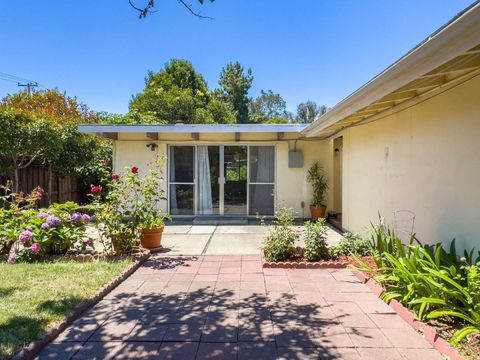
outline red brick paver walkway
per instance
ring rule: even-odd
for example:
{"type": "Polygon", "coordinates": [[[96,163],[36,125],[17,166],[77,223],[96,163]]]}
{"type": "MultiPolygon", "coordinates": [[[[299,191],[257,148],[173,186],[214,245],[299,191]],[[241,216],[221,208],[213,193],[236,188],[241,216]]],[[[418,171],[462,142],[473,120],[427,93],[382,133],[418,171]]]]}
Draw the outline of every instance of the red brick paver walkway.
{"type": "Polygon", "coordinates": [[[409,359],[442,359],[439,353],[420,335],[406,325],[390,308],[377,298],[347,270],[262,269],[259,256],[226,256],[166,257],[154,256],[103,300],[87,312],[40,353],[39,359],[57,358],[68,359],[128,359],[132,358],[159,359],[357,359],[380,360],[409,359]]]}

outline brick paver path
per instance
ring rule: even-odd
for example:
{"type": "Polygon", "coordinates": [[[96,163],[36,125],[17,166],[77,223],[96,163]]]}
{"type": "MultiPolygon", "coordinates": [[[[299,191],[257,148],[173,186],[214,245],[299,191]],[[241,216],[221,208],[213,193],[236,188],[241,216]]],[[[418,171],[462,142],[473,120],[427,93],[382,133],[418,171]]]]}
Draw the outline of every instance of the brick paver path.
{"type": "Polygon", "coordinates": [[[442,359],[439,353],[420,335],[406,325],[390,308],[377,298],[347,270],[262,269],[260,258],[255,256],[154,257],[93,308],[89,310],[40,354],[40,358],[109,359],[143,358],[164,359],[354,359],[383,360],[406,359],[442,359]]]}

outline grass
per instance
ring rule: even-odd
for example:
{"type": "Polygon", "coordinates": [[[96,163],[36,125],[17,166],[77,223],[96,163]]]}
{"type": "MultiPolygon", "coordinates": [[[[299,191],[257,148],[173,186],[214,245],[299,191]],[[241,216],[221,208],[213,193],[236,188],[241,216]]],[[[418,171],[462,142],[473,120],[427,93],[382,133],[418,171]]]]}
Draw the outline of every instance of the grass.
{"type": "Polygon", "coordinates": [[[121,273],[133,261],[126,260],[115,262],[100,262],[80,263],[69,261],[58,261],[54,262],[29,264],[25,263],[13,265],[0,262],[0,359],[8,359],[30,342],[37,339],[50,327],[64,318],[69,311],[83,300],[95,293],[99,288],[121,273]]]}

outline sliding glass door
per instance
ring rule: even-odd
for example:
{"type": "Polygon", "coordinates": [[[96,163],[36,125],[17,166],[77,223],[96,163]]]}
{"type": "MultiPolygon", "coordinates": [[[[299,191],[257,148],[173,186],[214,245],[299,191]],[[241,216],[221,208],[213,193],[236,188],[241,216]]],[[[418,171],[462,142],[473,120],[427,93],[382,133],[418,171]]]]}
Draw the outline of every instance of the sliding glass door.
{"type": "Polygon", "coordinates": [[[207,216],[212,215],[273,215],[274,211],[275,187],[275,146],[221,145],[202,145],[190,146],[177,145],[169,147],[169,206],[171,215],[207,216]]]}
{"type": "Polygon", "coordinates": [[[273,215],[274,211],[274,205],[275,167],[275,146],[250,146],[249,153],[249,215],[273,215]]]}
{"type": "Polygon", "coordinates": [[[195,183],[195,146],[170,146],[169,163],[169,181],[170,215],[194,215],[195,183]]]}

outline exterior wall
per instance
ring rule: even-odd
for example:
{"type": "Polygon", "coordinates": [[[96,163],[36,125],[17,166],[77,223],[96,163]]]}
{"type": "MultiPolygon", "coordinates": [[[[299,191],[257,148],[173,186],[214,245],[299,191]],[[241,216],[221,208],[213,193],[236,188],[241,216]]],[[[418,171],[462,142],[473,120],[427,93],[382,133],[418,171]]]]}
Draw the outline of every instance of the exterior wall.
{"type": "MultiPolygon", "coordinates": [[[[479,76],[411,107],[368,124],[350,128],[343,132],[343,225],[346,230],[362,233],[371,220],[377,221],[379,212],[388,220],[392,221],[394,211],[408,210],[416,214],[414,231],[423,243],[449,242],[455,237],[459,247],[480,249],[478,224],[480,212],[480,140],[480,104],[478,95],[480,91],[480,76],[479,76]]],[[[400,230],[409,228],[408,221],[397,223],[400,230]]]]}
{"type": "MultiPolygon", "coordinates": [[[[115,141],[114,162],[114,171],[118,173],[122,171],[124,167],[135,165],[139,168],[140,173],[144,173],[150,163],[158,156],[167,156],[168,145],[181,144],[193,145],[198,144],[243,144],[258,145],[263,144],[276,145],[276,204],[277,208],[285,205],[293,208],[297,217],[309,217],[309,206],[312,190],[306,179],[306,171],[317,159],[325,169],[330,186],[333,180],[332,171],[333,167],[332,152],[333,141],[329,140],[321,141],[296,141],[296,149],[303,152],[304,162],[304,168],[288,168],[288,151],[294,147],[294,140],[276,140],[277,134],[242,134],[240,141],[235,142],[232,134],[200,134],[200,140],[192,141],[190,134],[168,134],[159,134],[159,141],[145,140],[145,134],[119,134],[119,140],[115,141]],[[160,146],[155,151],[151,151],[146,145],[153,142],[160,146]],[[305,206],[303,210],[301,206],[303,200],[305,206]]],[[[333,203],[333,192],[329,190],[327,205],[329,209],[333,203]]],[[[164,173],[166,178],[167,171],[165,165],[164,173]]],[[[167,208],[166,201],[162,208],[167,208]]],[[[164,189],[166,191],[166,181],[164,189]]]]}

